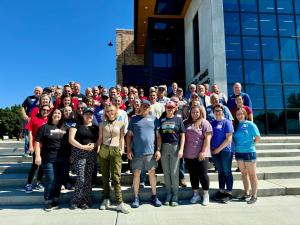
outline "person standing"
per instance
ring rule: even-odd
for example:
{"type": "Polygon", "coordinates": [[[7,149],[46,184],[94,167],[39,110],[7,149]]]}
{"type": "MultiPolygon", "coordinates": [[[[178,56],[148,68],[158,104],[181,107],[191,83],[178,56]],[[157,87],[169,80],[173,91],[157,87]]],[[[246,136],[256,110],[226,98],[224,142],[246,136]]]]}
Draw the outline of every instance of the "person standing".
{"type": "Polygon", "coordinates": [[[42,165],[44,172],[45,176],[45,180],[44,184],[45,188],[44,191],[45,207],[45,211],[50,211],[54,209],[58,208],[59,198],[64,174],[63,155],[62,140],[67,131],[62,127],[64,126],[63,121],[62,113],[59,109],[55,109],[50,113],[48,123],[40,127],[35,138],[34,148],[35,150],[35,162],[38,166],[42,165]]]}
{"type": "Polygon", "coordinates": [[[33,190],[32,183],[36,170],[38,170],[36,189],[43,189],[42,182],[43,175],[43,171],[42,167],[40,167],[35,163],[35,159],[34,146],[35,138],[39,128],[43,125],[47,123],[48,119],[48,116],[50,112],[50,106],[48,105],[44,105],[40,107],[39,112],[38,114],[30,119],[28,124],[26,126],[27,131],[28,129],[29,135],[29,145],[30,145],[29,149],[32,154],[33,152],[33,159],[32,164],[30,170],[28,174],[27,183],[25,187],[25,193],[32,193],[33,190]]]}
{"type": "Polygon", "coordinates": [[[139,191],[140,175],[142,170],[147,170],[149,174],[150,183],[152,191],[152,204],[157,207],[159,207],[162,205],[156,195],[156,184],[155,169],[158,164],[157,162],[160,158],[161,137],[159,131],[159,122],[155,116],[149,115],[151,103],[147,100],[143,100],[141,103],[140,114],[135,116],[131,118],[128,129],[127,138],[126,137],[127,145],[127,155],[129,160],[132,160],[131,165],[134,176],[133,178],[134,196],[135,198],[132,204],[132,208],[138,208],[140,204],[139,197],[139,191]],[[157,144],[156,151],[155,150],[155,139],[157,144]]]}
{"type": "Polygon", "coordinates": [[[180,159],[182,158],[185,139],[185,129],[182,118],[175,115],[176,106],[174,102],[171,101],[166,103],[165,107],[166,109],[166,115],[160,118],[160,132],[162,140],[161,158],[161,162],[164,174],[165,185],[167,194],[164,205],[178,206],[178,191],[179,175],[179,171],[180,159]]]}
{"type": "Polygon", "coordinates": [[[77,177],[76,178],[75,190],[70,204],[70,209],[75,209],[79,207],[82,209],[86,209],[92,207],[91,191],[92,193],[92,175],[96,159],[97,152],[96,151],[96,146],[99,135],[99,127],[92,124],[94,112],[92,108],[85,108],[83,111],[83,121],[74,127],[69,128],[69,142],[73,147],[71,155],[74,160],[75,167],[77,177]]]}
{"type": "Polygon", "coordinates": [[[29,136],[27,129],[25,129],[25,127],[29,121],[30,117],[30,114],[34,107],[36,107],[38,104],[39,99],[42,93],[42,89],[40,86],[36,86],[34,89],[34,95],[30,96],[27,97],[22,104],[21,110],[21,114],[23,118],[24,134],[25,143],[24,146],[24,156],[29,156],[29,139],[28,134],[29,136]]]}
{"type": "Polygon", "coordinates": [[[235,101],[235,97],[241,95],[243,99],[243,103],[244,105],[249,107],[252,108],[252,102],[249,95],[246,93],[242,92],[242,85],[238,82],[233,85],[233,92],[234,92],[229,98],[227,102],[227,107],[231,110],[233,110],[237,106],[235,101]]]}
{"type": "Polygon", "coordinates": [[[234,130],[232,122],[224,117],[223,109],[223,105],[215,105],[213,109],[216,119],[211,122],[211,125],[213,129],[213,134],[211,142],[211,149],[213,161],[215,165],[218,172],[219,190],[215,196],[215,201],[221,201],[222,203],[226,203],[232,199],[233,180],[232,171],[232,161],[233,155],[231,147],[232,138],[234,130]],[[225,186],[226,184],[227,191],[225,191],[225,186]]]}
{"type": "Polygon", "coordinates": [[[188,119],[184,122],[186,130],[186,135],[184,151],[183,155],[185,160],[186,166],[189,172],[190,176],[191,185],[193,190],[193,196],[189,202],[195,204],[201,200],[199,193],[199,180],[203,190],[203,199],[202,204],[205,206],[209,204],[209,184],[208,169],[209,157],[211,157],[210,146],[210,142],[212,134],[212,128],[209,122],[204,119],[205,111],[204,107],[196,106],[191,109],[190,114],[188,119]]]}
{"type": "Polygon", "coordinates": [[[234,139],[235,147],[235,157],[237,161],[242,177],[244,188],[244,196],[241,197],[241,199],[246,200],[248,204],[254,204],[257,200],[258,180],[256,172],[256,151],[255,144],[259,142],[261,138],[260,133],[256,125],[252,122],[247,120],[247,113],[245,109],[241,108],[236,111],[236,117],[238,121],[235,127],[234,139]],[[251,187],[251,197],[250,194],[250,185],[251,187]]]}
{"type": "Polygon", "coordinates": [[[123,199],[121,191],[121,173],[122,159],[121,157],[124,151],[124,145],[125,125],[123,121],[117,120],[118,112],[117,107],[113,105],[109,105],[105,107],[105,119],[100,125],[98,144],[98,151],[100,162],[102,176],[103,188],[103,201],[100,207],[100,210],[106,210],[110,204],[110,177],[111,177],[114,188],[117,205],[117,211],[120,211],[126,214],[130,212],[126,204],[123,203],[123,199]]]}

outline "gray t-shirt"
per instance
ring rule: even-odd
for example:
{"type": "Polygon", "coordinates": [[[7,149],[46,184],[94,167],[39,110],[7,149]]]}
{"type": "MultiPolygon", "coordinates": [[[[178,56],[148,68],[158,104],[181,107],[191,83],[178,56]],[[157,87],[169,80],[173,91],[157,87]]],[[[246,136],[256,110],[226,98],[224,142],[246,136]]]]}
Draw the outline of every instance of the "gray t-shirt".
{"type": "Polygon", "coordinates": [[[143,117],[139,115],[132,117],[128,127],[128,130],[132,132],[133,134],[133,141],[132,143],[133,153],[135,156],[146,155],[154,154],[155,138],[155,134],[156,132],[159,128],[159,121],[155,116],[151,115],[144,117],[143,117]]]}

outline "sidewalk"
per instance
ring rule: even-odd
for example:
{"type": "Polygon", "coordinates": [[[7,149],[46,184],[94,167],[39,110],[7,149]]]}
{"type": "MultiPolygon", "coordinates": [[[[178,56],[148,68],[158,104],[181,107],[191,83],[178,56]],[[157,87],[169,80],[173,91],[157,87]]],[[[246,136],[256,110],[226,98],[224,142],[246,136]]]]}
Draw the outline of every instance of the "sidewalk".
{"type": "Polygon", "coordinates": [[[0,210],[0,225],[9,225],[7,224],[17,225],[95,225],[151,225],[236,225],[299,225],[299,219],[298,215],[300,207],[300,196],[280,196],[276,197],[269,197],[259,198],[256,204],[252,205],[248,205],[244,202],[231,202],[228,204],[220,204],[213,202],[207,207],[201,206],[200,204],[192,205],[188,204],[175,207],[166,207],[156,208],[148,204],[143,204],[139,209],[132,209],[130,214],[125,215],[112,210],[100,211],[98,208],[99,204],[95,205],[95,209],[82,210],[78,209],[73,211],[69,210],[66,206],[61,209],[50,212],[45,212],[40,208],[43,206],[17,207],[8,207],[0,210]]]}

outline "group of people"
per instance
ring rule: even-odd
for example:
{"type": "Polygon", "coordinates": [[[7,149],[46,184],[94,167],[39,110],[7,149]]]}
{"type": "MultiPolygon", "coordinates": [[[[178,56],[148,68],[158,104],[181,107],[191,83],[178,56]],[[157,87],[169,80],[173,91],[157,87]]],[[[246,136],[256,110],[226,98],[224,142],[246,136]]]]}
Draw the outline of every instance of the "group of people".
{"type": "Polygon", "coordinates": [[[210,184],[208,173],[209,158],[211,158],[218,172],[219,190],[214,197],[215,200],[226,203],[232,199],[233,182],[232,169],[233,155],[237,161],[244,185],[244,194],[240,198],[250,204],[255,203],[257,199],[256,152],[255,145],[260,139],[260,134],[253,120],[252,105],[249,95],[243,92],[241,83],[235,83],[233,87],[234,94],[228,97],[220,91],[218,85],[214,84],[210,93],[208,84],[202,85],[191,84],[185,96],[182,89],[174,82],[169,93],[166,85],[150,87],[148,98],[143,88],[117,86],[106,89],[100,85],[86,89],[85,94],[81,94],[79,82],[71,82],[63,86],[58,85],[45,88],[35,87],[33,95],[26,98],[22,105],[21,111],[25,122],[26,135],[25,142],[25,155],[32,154],[33,161],[25,188],[25,193],[31,193],[33,189],[32,183],[36,170],[38,170],[36,189],[44,188],[45,210],[49,211],[58,207],[61,188],[72,188],[69,175],[71,165],[75,168],[76,180],[73,196],[70,203],[70,209],[80,208],[85,209],[92,207],[92,180],[97,171],[99,162],[102,176],[103,192],[103,199],[99,209],[104,210],[110,207],[110,183],[114,187],[117,210],[129,214],[129,206],[123,202],[121,187],[122,154],[127,154],[133,176],[133,184],[134,200],[131,205],[132,209],[140,206],[139,192],[140,184],[145,181],[145,173],[148,172],[152,195],[152,204],[158,208],[162,205],[171,206],[177,206],[179,186],[186,187],[184,176],[185,166],[189,173],[193,196],[190,200],[191,204],[200,202],[204,205],[208,205],[210,200],[209,192],[210,184]],[[164,174],[166,193],[163,203],[158,198],[156,192],[156,169],[160,163],[164,174]],[[203,191],[202,197],[200,190],[200,183],[203,191]]]}

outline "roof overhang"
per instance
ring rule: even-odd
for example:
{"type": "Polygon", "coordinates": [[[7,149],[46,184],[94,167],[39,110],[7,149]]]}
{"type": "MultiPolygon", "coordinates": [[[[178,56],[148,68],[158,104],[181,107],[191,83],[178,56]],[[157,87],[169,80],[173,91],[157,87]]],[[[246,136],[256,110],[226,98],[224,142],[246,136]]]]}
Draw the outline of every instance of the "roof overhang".
{"type": "Polygon", "coordinates": [[[177,19],[184,18],[187,11],[192,0],[182,0],[180,6],[179,13],[169,14],[158,13],[160,7],[157,5],[162,3],[167,6],[169,4],[171,8],[174,0],[134,0],[134,33],[135,53],[138,54],[143,54],[144,52],[146,41],[148,29],[149,18],[158,18],[177,19]]]}

